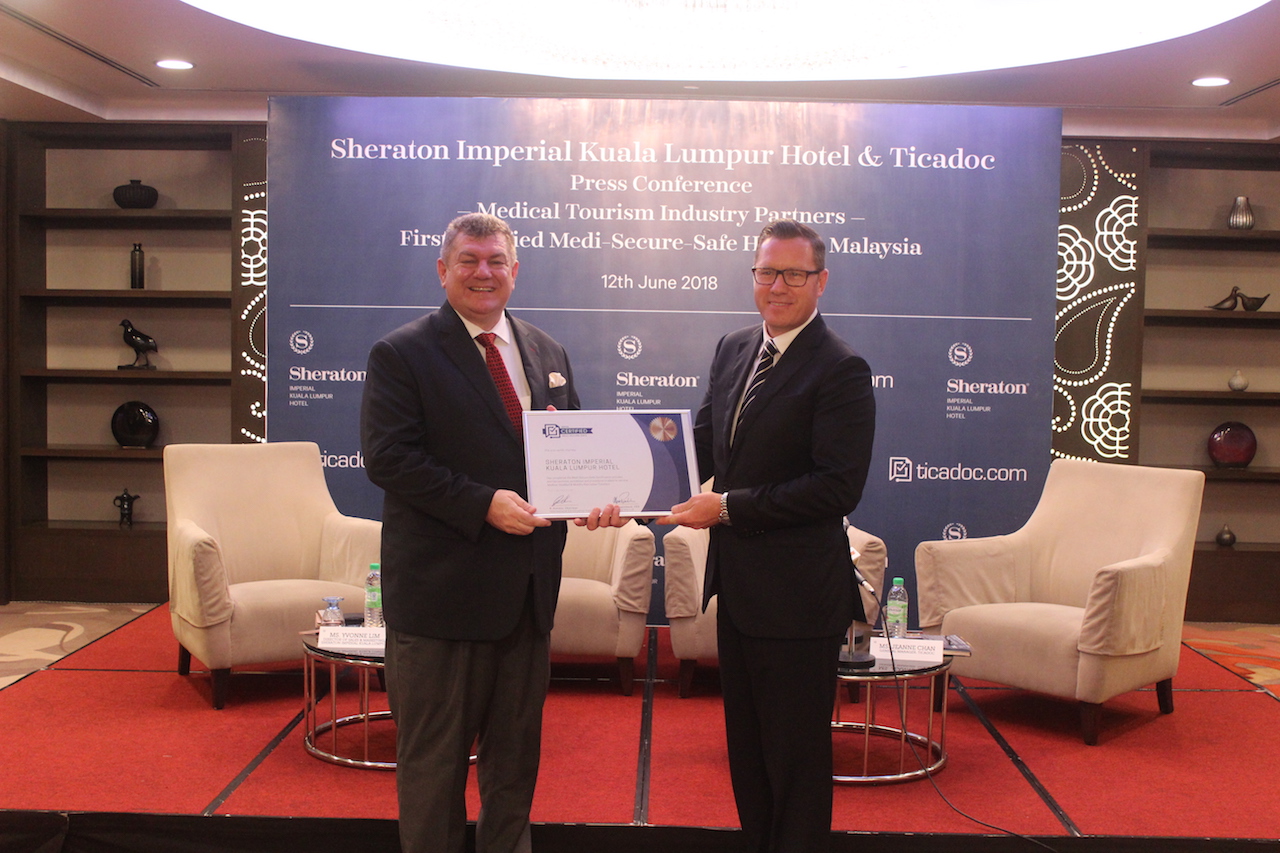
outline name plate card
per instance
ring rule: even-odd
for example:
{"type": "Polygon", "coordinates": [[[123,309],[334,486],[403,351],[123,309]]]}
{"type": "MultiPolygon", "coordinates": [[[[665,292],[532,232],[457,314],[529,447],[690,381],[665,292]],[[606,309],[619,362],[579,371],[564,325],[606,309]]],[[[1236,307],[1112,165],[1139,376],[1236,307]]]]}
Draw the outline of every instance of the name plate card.
{"type": "Polygon", "coordinates": [[[669,514],[670,508],[691,498],[698,481],[689,410],[574,410],[570,411],[527,411],[523,413],[529,503],[535,507],[537,516],[550,519],[585,518],[593,508],[617,504],[623,517],[657,517],[669,514]]]}
{"type": "Polygon", "coordinates": [[[909,661],[913,663],[923,663],[940,664],[943,660],[943,638],[900,637],[887,640],[883,637],[872,637],[870,641],[870,651],[878,661],[888,661],[892,658],[896,662],[909,661]],[[891,656],[890,645],[893,651],[891,656]]]}
{"type": "Polygon", "coordinates": [[[371,657],[384,657],[386,631],[385,627],[339,626],[320,626],[318,634],[318,647],[325,650],[371,657]]]}

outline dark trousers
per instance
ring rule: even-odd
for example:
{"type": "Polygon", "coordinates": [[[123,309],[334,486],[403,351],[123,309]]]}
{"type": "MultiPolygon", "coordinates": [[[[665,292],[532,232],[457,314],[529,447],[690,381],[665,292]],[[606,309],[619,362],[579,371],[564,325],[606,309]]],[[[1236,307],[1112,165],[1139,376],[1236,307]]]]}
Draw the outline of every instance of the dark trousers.
{"type": "Polygon", "coordinates": [[[731,779],[746,850],[750,853],[818,853],[829,849],[832,809],[832,745],[831,722],[835,695],[838,657],[842,636],[813,639],[769,639],[744,636],[733,623],[724,605],[720,607],[717,618],[720,668],[731,779]]]}
{"type": "Polygon", "coordinates": [[[529,817],[540,759],[542,711],[549,683],[549,637],[537,631],[528,608],[512,635],[496,643],[439,640],[388,630],[386,656],[388,698],[397,726],[397,783],[401,847],[404,853],[463,853],[467,820],[465,797],[470,755],[475,744],[481,807],[476,829],[476,853],[516,853],[530,850],[529,817]]]}

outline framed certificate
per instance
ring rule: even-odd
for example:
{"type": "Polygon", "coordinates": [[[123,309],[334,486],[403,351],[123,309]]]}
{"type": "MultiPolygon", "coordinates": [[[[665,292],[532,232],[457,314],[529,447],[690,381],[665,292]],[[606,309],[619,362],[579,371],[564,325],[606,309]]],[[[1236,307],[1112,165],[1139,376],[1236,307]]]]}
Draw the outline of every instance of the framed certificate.
{"type": "Polygon", "coordinates": [[[593,508],[615,503],[626,517],[655,517],[667,515],[672,507],[691,498],[698,481],[689,410],[582,410],[574,411],[525,411],[523,415],[529,499],[539,517],[552,519],[585,517],[593,508]]]}

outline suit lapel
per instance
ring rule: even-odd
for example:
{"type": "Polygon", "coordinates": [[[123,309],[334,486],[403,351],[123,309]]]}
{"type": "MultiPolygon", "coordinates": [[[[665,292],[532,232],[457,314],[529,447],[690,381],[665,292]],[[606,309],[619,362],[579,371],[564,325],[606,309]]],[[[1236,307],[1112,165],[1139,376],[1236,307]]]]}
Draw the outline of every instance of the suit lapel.
{"type": "Polygon", "coordinates": [[[717,426],[717,434],[722,444],[722,450],[727,458],[731,447],[731,437],[738,404],[745,390],[746,384],[753,372],[761,340],[759,331],[743,341],[737,353],[728,353],[728,396],[721,407],[721,421],[717,426]]]}
{"type": "Polygon", "coordinates": [[[543,363],[541,348],[533,336],[528,334],[522,322],[508,315],[509,322],[513,337],[519,351],[531,397],[530,409],[534,411],[544,411],[549,402],[549,393],[547,383],[547,372],[543,363]]]}

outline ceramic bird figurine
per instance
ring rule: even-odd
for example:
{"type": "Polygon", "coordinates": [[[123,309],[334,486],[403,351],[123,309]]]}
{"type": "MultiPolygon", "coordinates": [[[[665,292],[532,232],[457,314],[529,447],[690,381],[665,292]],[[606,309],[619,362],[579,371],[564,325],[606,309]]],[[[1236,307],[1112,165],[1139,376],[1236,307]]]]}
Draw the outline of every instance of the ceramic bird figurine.
{"type": "Polygon", "coordinates": [[[1259,310],[1268,298],[1270,294],[1259,297],[1254,297],[1239,293],[1241,307],[1246,311],[1255,311],[1259,310]]]}
{"type": "Polygon", "coordinates": [[[134,362],[129,365],[121,365],[118,369],[156,369],[149,361],[148,352],[158,352],[158,345],[154,338],[134,328],[129,319],[125,319],[119,324],[124,328],[123,337],[124,342],[134,350],[136,354],[134,362]]]}
{"type": "Polygon", "coordinates": [[[1228,296],[1216,303],[1207,307],[1216,310],[1230,311],[1235,309],[1240,298],[1239,287],[1233,287],[1228,296]]]}

